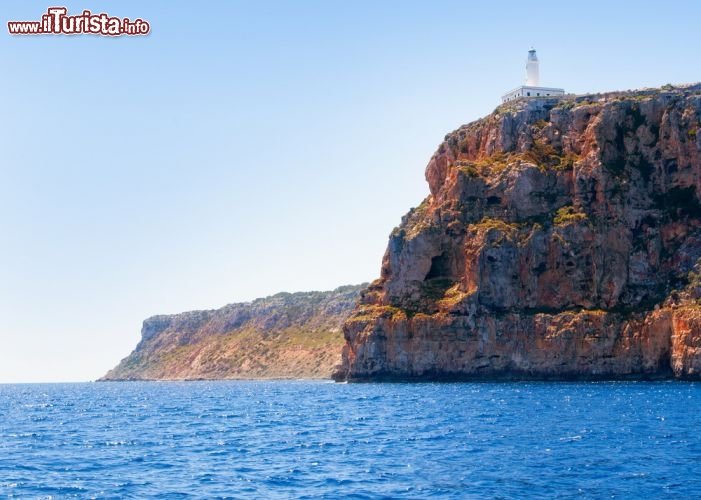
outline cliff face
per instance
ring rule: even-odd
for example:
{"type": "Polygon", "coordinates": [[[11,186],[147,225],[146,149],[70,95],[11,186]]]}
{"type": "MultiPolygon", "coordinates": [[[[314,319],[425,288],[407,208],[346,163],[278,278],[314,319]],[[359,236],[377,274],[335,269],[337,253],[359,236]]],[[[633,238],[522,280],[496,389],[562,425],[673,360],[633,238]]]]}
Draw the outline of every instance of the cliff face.
{"type": "Polygon", "coordinates": [[[448,134],[425,169],[431,193],[418,208],[412,209],[392,233],[382,265],[381,277],[362,292],[359,304],[344,325],[343,365],[334,378],[355,380],[393,378],[627,378],[659,377],[700,378],[701,370],[701,85],[674,88],[525,101],[500,106],[493,114],[448,134]]]}
{"type": "Polygon", "coordinates": [[[282,293],[248,303],[231,304],[217,310],[195,311],[172,315],[155,316],[143,321],[142,338],[135,350],[116,367],[105,375],[101,380],[171,380],[194,379],[279,378],[329,378],[334,368],[340,363],[343,340],[341,325],[355,305],[359,291],[367,285],[341,287],[331,292],[282,293]]]}

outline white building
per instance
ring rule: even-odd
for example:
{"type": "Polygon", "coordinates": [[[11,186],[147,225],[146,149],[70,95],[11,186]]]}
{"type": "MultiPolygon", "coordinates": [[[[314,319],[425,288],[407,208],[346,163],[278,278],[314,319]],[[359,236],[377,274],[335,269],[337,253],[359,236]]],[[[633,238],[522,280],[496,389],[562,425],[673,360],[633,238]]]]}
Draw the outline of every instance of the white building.
{"type": "Polygon", "coordinates": [[[526,84],[508,92],[502,96],[502,103],[509,102],[518,99],[525,98],[557,96],[561,96],[565,94],[564,89],[559,88],[541,87],[539,79],[539,63],[535,49],[531,48],[528,53],[526,65],[526,84]]]}

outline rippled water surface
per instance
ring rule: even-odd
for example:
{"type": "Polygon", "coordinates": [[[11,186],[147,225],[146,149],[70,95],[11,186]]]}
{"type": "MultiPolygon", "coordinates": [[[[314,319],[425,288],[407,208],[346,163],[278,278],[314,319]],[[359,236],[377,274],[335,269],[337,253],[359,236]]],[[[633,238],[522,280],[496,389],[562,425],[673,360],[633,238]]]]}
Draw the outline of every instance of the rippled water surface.
{"type": "Polygon", "coordinates": [[[76,497],[211,496],[275,498],[353,495],[362,497],[519,497],[529,496],[590,497],[701,497],[701,385],[686,383],[612,383],[340,384],[313,382],[194,382],[190,383],[120,383],[32,385],[0,385],[0,495],[76,497]]]}

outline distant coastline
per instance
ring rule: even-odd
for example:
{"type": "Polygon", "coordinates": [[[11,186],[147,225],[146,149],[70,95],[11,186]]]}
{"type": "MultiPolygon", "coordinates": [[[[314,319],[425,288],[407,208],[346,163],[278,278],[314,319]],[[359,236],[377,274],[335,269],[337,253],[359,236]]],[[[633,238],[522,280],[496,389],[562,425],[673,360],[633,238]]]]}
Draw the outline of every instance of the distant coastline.
{"type": "Polygon", "coordinates": [[[367,284],[339,287],[332,291],[316,292],[281,293],[247,303],[231,304],[215,310],[195,311],[172,315],[155,316],[144,320],[141,340],[132,353],[98,381],[120,381],[139,380],[143,381],[230,380],[329,380],[333,371],[340,362],[343,343],[342,324],[354,307],[360,292],[367,284]]]}

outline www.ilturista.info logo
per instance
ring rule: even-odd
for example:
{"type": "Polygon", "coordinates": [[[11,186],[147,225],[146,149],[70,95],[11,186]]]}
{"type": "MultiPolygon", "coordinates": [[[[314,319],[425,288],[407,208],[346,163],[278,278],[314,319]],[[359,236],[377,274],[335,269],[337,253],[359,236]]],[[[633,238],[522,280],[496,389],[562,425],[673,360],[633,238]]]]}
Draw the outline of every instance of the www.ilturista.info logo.
{"type": "Polygon", "coordinates": [[[52,35],[64,34],[68,35],[81,34],[88,34],[108,36],[135,35],[147,35],[150,31],[150,26],[148,22],[138,18],[132,21],[128,18],[111,17],[104,13],[94,14],[88,10],[84,10],[80,15],[68,15],[66,7],[50,7],[45,14],[41,16],[41,21],[8,21],[8,30],[11,35],[52,35]]]}

